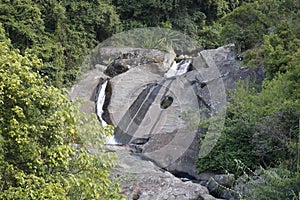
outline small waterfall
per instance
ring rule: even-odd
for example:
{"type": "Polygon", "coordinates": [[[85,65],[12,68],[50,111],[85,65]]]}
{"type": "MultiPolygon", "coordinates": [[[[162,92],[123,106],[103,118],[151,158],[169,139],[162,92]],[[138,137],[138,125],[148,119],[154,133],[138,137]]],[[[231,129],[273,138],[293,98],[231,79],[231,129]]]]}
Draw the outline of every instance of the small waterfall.
{"type": "Polygon", "coordinates": [[[99,119],[102,125],[103,126],[107,126],[107,124],[103,118],[102,119],[102,115],[104,111],[103,112],[103,107],[105,100],[105,92],[107,85],[108,81],[107,80],[102,84],[101,89],[98,96],[96,104],[96,112],[99,119]]]}
{"type": "Polygon", "coordinates": [[[172,65],[165,75],[163,76],[166,78],[168,78],[181,75],[186,73],[187,72],[188,72],[190,64],[191,64],[191,60],[189,59],[185,59],[181,60],[178,64],[175,60],[172,65]]]}
{"type": "Polygon", "coordinates": [[[176,76],[178,76],[186,73],[187,72],[188,72],[190,64],[191,64],[191,60],[189,59],[183,59],[185,60],[181,60],[178,64],[178,67],[176,72],[176,76]]]}
{"type": "MultiPolygon", "coordinates": [[[[103,108],[103,107],[105,100],[106,95],[105,92],[108,83],[107,79],[101,86],[101,89],[98,96],[96,103],[96,113],[103,127],[108,125],[106,121],[103,119],[102,114],[104,113],[103,108]]],[[[108,144],[118,144],[115,139],[114,135],[111,136],[107,138],[105,143],[108,144]]]]}
{"type": "Polygon", "coordinates": [[[164,76],[164,77],[168,78],[172,77],[176,75],[176,72],[178,68],[178,63],[177,65],[176,61],[174,61],[171,67],[164,76]]]}

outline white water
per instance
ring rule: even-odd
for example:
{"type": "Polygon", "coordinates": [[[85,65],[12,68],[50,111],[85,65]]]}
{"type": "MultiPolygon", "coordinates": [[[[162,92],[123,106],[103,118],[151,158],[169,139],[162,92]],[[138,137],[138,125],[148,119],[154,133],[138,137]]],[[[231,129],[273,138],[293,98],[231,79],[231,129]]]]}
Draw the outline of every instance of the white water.
{"type": "Polygon", "coordinates": [[[178,69],[178,65],[175,60],[172,65],[168,71],[166,72],[168,73],[165,73],[164,77],[168,78],[172,77],[176,75],[177,67],[178,69]]]}
{"type": "Polygon", "coordinates": [[[178,67],[176,72],[176,76],[178,76],[184,74],[188,71],[189,65],[191,64],[191,60],[183,60],[178,63],[178,67]]]}
{"type": "Polygon", "coordinates": [[[103,112],[103,107],[105,100],[105,92],[107,85],[107,80],[102,84],[101,89],[99,93],[99,97],[98,95],[96,106],[97,106],[97,116],[98,116],[100,121],[102,125],[103,126],[107,126],[107,124],[103,118],[102,119],[102,115],[104,111],[103,112]]]}
{"type": "Polygon", "coordinates": [[[165,75],[163,76],[167,78],[168,78],[181,75],[186,73],[188,70],[189,65],[191,64],[191,60],[187,59],[183,59],[185,60],[182,60],[178,63],[177,64],[175,60],[172,65],[165,75]]]}
{"type": "MultiPolygon", "coordinates": [[[[103,111],[103,107],[105,100],[105,96],[106,98],[105,92],[107,85],[108,81],[106,80],[102,85],[97,99],[96,106],[97,113],[96,113],[99,118],[100,122],[101,122],[102,126],[106,126],[108,125],[106,121],[102,118],[103,111]]],[[[115,139],[114,135],[111,136],[107,138],[105,143],[108,144],[118,144],[115,139]]]]}
{"type": "Polygon", "coordinates": [[[105,142],[105,144],[114,145],[119,144],[116,140],[114,135],[113,135],[109,137],[108,137],[105,142]]]}

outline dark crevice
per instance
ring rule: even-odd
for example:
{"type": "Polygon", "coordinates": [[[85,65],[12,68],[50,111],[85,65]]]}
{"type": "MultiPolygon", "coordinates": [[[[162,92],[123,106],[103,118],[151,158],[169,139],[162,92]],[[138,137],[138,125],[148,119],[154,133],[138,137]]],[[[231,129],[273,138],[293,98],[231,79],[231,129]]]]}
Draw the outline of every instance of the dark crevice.
{"type": "Polygon", "coordinates": [[[173,97],[169,96],[165,96],[163,100],[161,101],[160,108],[162,109],[166,109],[172,105],[173,101],[173,97]]]}
{"type": "Polygon", "coordinates": [[[108,66],[104,72],[104,74],[109,76],[112,77],[116,76],[120,74],[124,73],[130,69],[122,63],[122,60],[118,59],[117,59],[115,60],[108,66]]]}
{"type": "Polygon", "coordinates": [[[98,83],[96,87],[93,91],[92,96],[91,94],[90,100],[95,102],[96,104],[99,94],[99,93],[101,89],[102,84],[106,81],[105,80],[104,78],[100,78],[98,83]]]}

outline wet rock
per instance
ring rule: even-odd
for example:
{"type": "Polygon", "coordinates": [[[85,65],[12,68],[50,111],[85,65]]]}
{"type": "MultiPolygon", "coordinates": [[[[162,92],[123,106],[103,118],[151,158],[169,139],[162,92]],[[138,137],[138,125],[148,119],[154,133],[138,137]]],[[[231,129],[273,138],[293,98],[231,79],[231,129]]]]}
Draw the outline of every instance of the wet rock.
{"type": "Polygon", "coordinates": [[[231,200],[239,199],[239,194],[235,191],[228,187],[226,187],[217,182],[213,177],[208,181],[207,186],[207,187],[210,193],[211,194],[219,198],[221,198],[231,200]]]}

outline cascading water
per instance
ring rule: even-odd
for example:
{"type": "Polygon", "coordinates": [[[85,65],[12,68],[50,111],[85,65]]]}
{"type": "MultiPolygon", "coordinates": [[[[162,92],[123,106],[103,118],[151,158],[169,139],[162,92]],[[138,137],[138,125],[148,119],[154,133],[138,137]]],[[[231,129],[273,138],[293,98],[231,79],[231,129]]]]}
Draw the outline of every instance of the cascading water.
{"type": "MultiPolygon", "coordinates": [[[[103,127],[108,125],[106,121],[103,119],[102,114],[104,113],[103,108],[106,96],[105,91],[108,83],[107,79],[101,86],[101,89],[98,96],[96,104],[96,113],[103,127]]],[[[118,144],[115,139],[114,135],[109,137],[106,140],[106,144],[118,144]]]]}
{"type": "Polygon", "coordinates": [[[167,70],[167,74],[166,72],[164,76],[166,78],[169,78],[175,76],[178,68],[178,65],[175,60],[172,65],[168,71],[167,70]]]}
{"type": "Polygon", "coordinates": [[[190,64],[191,64],[191,60],[189,59],[183,59],[185,60],[181,60],[178,64],[178,67],[176,72],[176,76],[178,76],[186,73],[187,72],[188,72],[190,64]]]}
{"type": "Polygon", "coordinates": [[[168,78],[181,75],[186,73],[187,72],[188,72],[190,64],[191,64],[191,59],[184,59],[179,62],[174,61],[171,67],[164,76],[166,78],[168,78]]]}
{"type": "Polygon", "coordinates": [[[97,115],[102,125],[103,126],[107,126],[107,124],[103,118],[102,119],[102,115],[104,111],[103,112],[103,107],[105,100],[105,92],[107,85],[107,81],[108,83],[107,79],[102,85],[97,99],[96,108],[97,115]]]}

